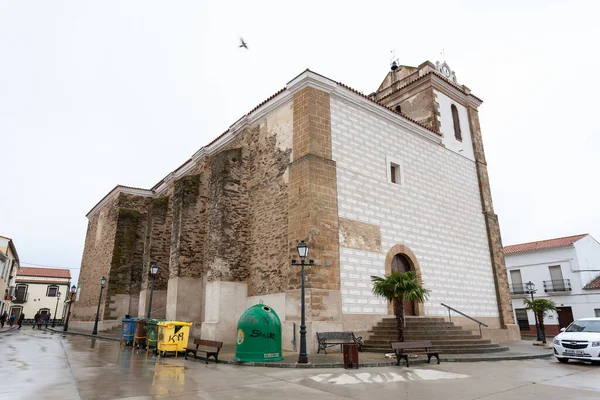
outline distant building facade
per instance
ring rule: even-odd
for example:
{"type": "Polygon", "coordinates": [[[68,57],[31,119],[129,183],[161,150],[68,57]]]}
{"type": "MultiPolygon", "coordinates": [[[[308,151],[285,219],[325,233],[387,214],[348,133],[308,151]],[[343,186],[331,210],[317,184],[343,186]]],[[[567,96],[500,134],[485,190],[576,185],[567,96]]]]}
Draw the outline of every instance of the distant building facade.
{"type": "Polygon", "coordinates": [[[286,87],[263,102],[149,190],[118,185],[90,210],[79,283],[82,288],[72,310],[74,323],[92,325],[100,294],[100,277],[109,280],[100,300],[100,329],[116,325],[124,315],[144,315],[147,311],[151,263],[159,264],[152,306],[153,316],[194,322],[194,335],[235,343],[237,318],[249,307],[262,301],[278,313],[282,321],[285,347],[289,349],[300,318],[300,268],[290,266],[299,241],[305,240],[315,265],[306,269],[308,346],[314,348],[315,331],[350,330],[364,334],[391,311],[385,302],[372,294],[370,275],[382,275],[395,270],[414,270],[432,294],[428,302],[407,306],[407,315],[448,316],[443,302],[489,324],[487,335],[500,342],[520,337],[514,322],[498,221],[493,209],[477,109],[482,102],[465,86],[456,83],[456,77],[446,64],[424,63],[417,67],[400,66],[389,72],[377,91],[369,96],[308,70],[291,80],[286,87]]]}
{"type": "Polygon", "coordinates": [[[531,298],[526,286],[529,281],[535,283],[535,298],[549,298],[557,304],[558,312],[548,312],[545,321],[547,335],[556,335],[561,328],[567,326],[575,319],[591,317],[600,317],[600,244],[589,234],[577,235],[514,245],[505,247],[506,263],[511,282],[510,287],[515,318],[523,334],[535,335],[535,319],[533,313],[524,309],[523,298],[531,298]]]}
{"type": "Polygon", "coordinates": [[[69,269],[36,268],[32,267],[22,266],[17,275],[15,285],[15,294],[11,310],[19,314],[25,312],[25,320],[31,322],[38,311],[42,316],[49,314],[58,322],[64,319],[66,310],[65,303],[68,298],[71,278],[69,269]]]}
{"type": "Polygon", "coordinates": [[[1,315],[4,311],[9,312],[14,299],[14,281],[20,266],[18,254],[13,240],[7,237],[0,236],[0,293],[2,297],[0,300],[0,313],[1,315]]]}

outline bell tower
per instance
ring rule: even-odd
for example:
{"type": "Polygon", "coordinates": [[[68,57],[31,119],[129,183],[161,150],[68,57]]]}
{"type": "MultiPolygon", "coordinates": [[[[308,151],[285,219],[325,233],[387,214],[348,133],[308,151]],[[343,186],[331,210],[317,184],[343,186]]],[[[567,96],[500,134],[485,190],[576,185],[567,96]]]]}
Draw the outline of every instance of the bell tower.
{"type": "Polygon", "coordinates": [[[513,313],[498,218],[494,211],[478,113],[478,107],[482,104],[482,100],[472,94],[469,88],[458,83],[455,73],[446,62],[425,62],[416,67],[401,65],[395,61],[377,91],[369,95],[372,99],[394,111],[436,132],[442,138],[441,145],[453,152],[474,162],[477,172],[483,213],[485,220],[501,325],[509,330],[513,336],[519,337],[518,327],[514,323],[513,313]]]}

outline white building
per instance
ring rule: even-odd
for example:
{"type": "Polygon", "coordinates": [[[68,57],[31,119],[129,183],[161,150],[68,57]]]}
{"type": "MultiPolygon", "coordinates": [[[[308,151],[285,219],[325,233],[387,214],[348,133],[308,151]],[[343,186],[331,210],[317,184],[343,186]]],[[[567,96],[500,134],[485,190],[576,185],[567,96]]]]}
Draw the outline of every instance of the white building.
{"type": "Polygon", "coordinates": [[[0,301],[0,313],[9,312],[14,299],[14,279],[19,269],[19,257],[13,240],[7,237],[0,236],[0,292],[1,296],[0,301]]]}
{"type": "Polygon", "coordinates": [[[547,335],[556,335],[561,327],[565,327],[574,320],[587,317],[600,317],[600,244],[589,234],[578,235],[508,246],[504,248],[506,263],[511,283],[510,287],[515,318],[523,334],[535,334],[535,321],[533,313],[524,310],[523,298],[530,297],[525,285],[530,281],[534,283],[536,290],[535,298],[549,298],[555,302],[560,311],[548,313],[544,320],[547,335]]]}
{"type": "Polygon", "coordinates": [[[39,312],[43,315],[50,313],[52,318],[56,317],[58,321],[63,319],[66,308],[65,300],[68,300],[71,276],[69,269],[58,269],[26,267],[24,266],[19,269],[16,279],[15,288],[15,298],[11,307],[11,312],[25,313],[25,321],[31,321],[36,313],[39,312]],[[58,293],[62,294],[59,299],[58,293]]]}

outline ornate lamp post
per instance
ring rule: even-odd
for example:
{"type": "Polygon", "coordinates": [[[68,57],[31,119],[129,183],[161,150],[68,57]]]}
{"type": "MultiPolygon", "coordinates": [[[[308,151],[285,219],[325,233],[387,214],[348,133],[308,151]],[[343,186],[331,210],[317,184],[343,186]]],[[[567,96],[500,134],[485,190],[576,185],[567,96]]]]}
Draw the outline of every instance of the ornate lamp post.
{"type": "MultiPolygon", "coordinates": [[[[304,270],[305,264],[305,260],[308,254],[308,245],[302,240],[297,246],[297,251],[301,261],[301,313],[300,336],[300,348],[299,352],[298,363],[309,363],[307,352],[306,339],[305,310],[305,274],[304,270]]],[[[292,260],[292,266],[298,266],[296,260],[292,260]]],[[[309,265],[313,265],[313,260],[309,260],[309,265]]]]}
{"type": "Polygon", "coordinates": [[[158,271],[159,267],[155,262],[150,268],[150,270],[152,278],[151,290],[150,294],[148,307],[147,316],[148,319],[151,318],[151,313],[152,301],[154,285],[155,277],[158,271]]]}
{"type": "Polygon", "coordinates": [[[58,291],[56,295],[57,300],[56,304],[55,311],[52,324],[53,325],[51,325],[54,329],[56,321],[56,316],[58,305],[61,295],[60,291],[59,293],[58,291]]]}
{"type": "Polygon", "coordinates": [[[93,335],[97,335],[98,331],[98,326],[99,314],[102,296],[102,292],[105,287],[106,283],[106,279],[107,278],[103,277],[100,279],[100,283],[101,289],[98,304],[97,311],[95,319],[95,322],[92,333],[93,335]]]}
{"type": "Polygon", "coordinates": [[[77,289],[75,285],[74,285],[70,288],[69,297],[69,303],[67,315],[65,323],[63,329],[63,331],[68,331],[68,327],[71,310],[71,305],[75,298],[75,296],[77,289]]]}
{"type": "MultiPolygon", "coordinates": [[[[535,284],[531,281],[528,281],[530,282],[526,283],[527,292],[531,294],[531,300],[534,301],[534,293],[538,292],[535,288],[535,284]]],[[[537,341],[542,341],[541,334],[538,321],[537,314],[535,311],[533,311],[535,320],[536,331],[537,341]]]]}

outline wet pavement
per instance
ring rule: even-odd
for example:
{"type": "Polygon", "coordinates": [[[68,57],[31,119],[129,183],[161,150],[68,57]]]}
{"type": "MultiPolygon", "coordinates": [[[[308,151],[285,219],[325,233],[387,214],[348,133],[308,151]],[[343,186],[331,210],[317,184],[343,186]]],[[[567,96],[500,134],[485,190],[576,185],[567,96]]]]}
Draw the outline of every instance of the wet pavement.
{"type": "Polygon", "coordinates": [[[241,366],[211,363],[207,365],[202,360],[187,360],[183,358],[146,356],[145,351],[120,350],[118,342],[33,330],[29,327],[0,333],[0,346],[3,361],[0,365],[0,398],[15,399],[147,399],[162,398],[185,399],[369,399],[377,398],[414,399],[446,399],[451,400],[544,398],[549,399],[600,399],[600,367],[574,362],[564,365],[551,358],[531,360],[463,363],[421,364],[409,367],[382,367],[345,370],[339,368],[319,369],[287,369],[241,366]]]}

